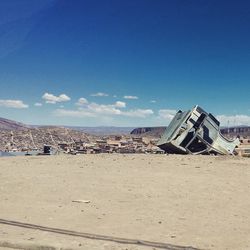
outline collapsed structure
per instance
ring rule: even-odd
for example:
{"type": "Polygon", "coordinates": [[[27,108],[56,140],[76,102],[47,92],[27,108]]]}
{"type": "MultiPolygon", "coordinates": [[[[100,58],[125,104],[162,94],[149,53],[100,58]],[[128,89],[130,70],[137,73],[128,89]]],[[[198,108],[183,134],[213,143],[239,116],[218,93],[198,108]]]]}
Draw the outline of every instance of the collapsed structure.
{"type": "Polygon", "coordinates": [[[191,154],[206,154],[210,153],[226,155],[227,154],[234,154],[235,147],[239,145],[240,143],[238,138],[234,140],[230,140],[224,137],[220,132],[220,122],[211,114],[206,112],[201,108],[199,106],[195,106],[192,110],[184,111],[179,110],[163,134],[157,145],[159,147],[168,153],[191,154]]]}

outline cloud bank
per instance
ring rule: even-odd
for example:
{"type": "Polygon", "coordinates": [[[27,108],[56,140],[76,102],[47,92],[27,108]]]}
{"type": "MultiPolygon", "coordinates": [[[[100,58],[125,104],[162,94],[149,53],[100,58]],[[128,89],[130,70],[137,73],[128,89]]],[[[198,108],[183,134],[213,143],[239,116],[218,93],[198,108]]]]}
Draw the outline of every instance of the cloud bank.
{"type": "Polygon", "coordinates": [[[42,97],[42,99],[44,99],[46,103],[52,104],[56,104],[56,103],[69,101],[72,99],[65,94],[62,94],[58,96],[56,96],[50,93],[45,93],[42,97]]]}
{"type": "Polygon", "coordinates": [[[121,101],[118,101],[112,104],[98,104],[94,102],[90,103],[84,98],[80,98],[77,103],[76,103],[78,107],[76,110],[60,109],[56,109],[54,113],[56,116],[60,116],[81,117],[81,118],[88,117],[97,117],[97,118],[101,116],[122,116],[133,117],[144,118],[155,113],[150,109],[136,109],[126,110],[126,103],[121,101]]]}
{"type": "Polygon", "coordinates": [[[0,100],[0,106],[10,108],[22,109],[27,108],[30,106],[26,104],[24,104],[22,100],[0,100]]]}

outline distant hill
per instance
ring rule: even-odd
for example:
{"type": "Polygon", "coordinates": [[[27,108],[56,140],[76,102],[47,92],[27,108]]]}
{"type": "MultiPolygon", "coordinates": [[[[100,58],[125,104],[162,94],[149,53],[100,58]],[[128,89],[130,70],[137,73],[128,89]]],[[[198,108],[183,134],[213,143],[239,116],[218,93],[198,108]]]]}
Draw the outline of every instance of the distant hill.
{"type": "Polygon", "coordinates": [[[1,118],[0,116],[0,129],[7,130],[21,130],[25,129],[30,128],[30,126],[22,123],[11,120],[5,118],[1,118]]]}
{"type": "Polygon", "coordinates": [[[142,136],[148,137],[147,136],[151,137],[155,137],[157,138],[161,137],[161,136],[164,132],[166,128],[167,127],[163,126],[161,127],[142,127],[133,129],[131,133],[129,134],[133,135],[142,136]]]}
{"type": "Polygon", "coordinates": [[[123,135],[129,134],[135,128],[133,127],[125,127],[105,126],[98,126],[94,127],[80,126],[68,126],[60,125],[62,126],[42,125],[27,125],[20,122],[15,121],[0,117],[0,130],[20,130],[32,128],[66,128],[74,130],[83,132],[89,134],[100,136],[105,135],[116,135],[125,134],[123,135]]]}
{"type": "Polygon", "coordinates": [[[8,130],[4,129],[0,130],[0,152],[1,150],[5,151],[7,149],[11,150],[12,148],[19,150],[25,148],[35,148],[42,149],[44,144],[50,145],[56,148],[59,143],[66,143],[85,142],[89,142],[96,138],[93,136],[88,135],[82,131],[78,131],[67,128],[61,127],[42,127],[40,128],[31,128],[12,130],[8,130]]]}
{"type": "Polygon", "coordinates": [[[76,130],[81,131],[85,133],[101,136],[106,135],[121,135],[121,134],[125,135],[130,134],[134,127],[123,127],[107,126],[89,127],[69,126],[64,126],[64,127],[76,130]]]}

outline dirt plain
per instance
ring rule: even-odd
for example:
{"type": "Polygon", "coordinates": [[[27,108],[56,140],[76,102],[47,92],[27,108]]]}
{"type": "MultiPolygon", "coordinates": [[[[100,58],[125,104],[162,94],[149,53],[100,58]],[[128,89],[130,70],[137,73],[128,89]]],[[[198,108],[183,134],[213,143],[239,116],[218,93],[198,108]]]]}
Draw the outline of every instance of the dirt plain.
{"type": "Polygon", "coordinates": [[[190,249],[246,250],[250,248],[250,159],[237,157],[162,155],[139,155],[102,154],[98,155],[80,155],[74,156],[66,155],[52,156],[0,157],[0,249],[14,248],[19,249],[76,249],[103,250],[190,249]]]}

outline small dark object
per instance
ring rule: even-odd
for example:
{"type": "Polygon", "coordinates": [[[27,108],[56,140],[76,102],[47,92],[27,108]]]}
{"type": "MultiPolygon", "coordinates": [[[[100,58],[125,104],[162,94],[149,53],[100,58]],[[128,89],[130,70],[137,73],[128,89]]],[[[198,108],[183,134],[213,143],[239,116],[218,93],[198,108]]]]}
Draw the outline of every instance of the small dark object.
{"type": "Polygon", "coordinates": [[[38,155],[51,155],[51,146],[45,145],[44,145],[43,152],[41,153],[36,154],[38,155]]]}
{"type": "Polygon", "coordinates": [[[42,153],[46,154],[50,154],[51,153],[50,150],[51,152],[51,147],[47,145],[44,145],[44,152],[42,153]]]}

